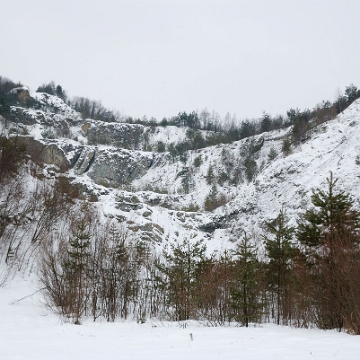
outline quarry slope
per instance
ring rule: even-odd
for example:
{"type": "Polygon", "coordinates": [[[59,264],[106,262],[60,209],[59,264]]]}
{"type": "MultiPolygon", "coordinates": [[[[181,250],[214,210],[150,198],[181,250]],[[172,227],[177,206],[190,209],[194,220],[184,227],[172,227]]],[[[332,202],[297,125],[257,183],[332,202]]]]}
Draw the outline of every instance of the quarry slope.
{"type": "MultiPolygon", "coordinates": [[[[44,164],[44,176],[55,176],[61,172],[80,185],[85,197],[93,197],[105,216],[115,218],[125,223],[133,236],[150,242],[156,247],[162,248],[166,242],[173,242],[185,237],[191,239],[206,239],[209,251],[232,247],[244,231],[260,239],[263,223],[274,219],[281,209],[285,209],[290,225],[295,225],[297,220],[310,205],[311,191],[317,188],[325,189],[330,172],[338,179],[338,190],[344,190],[352,195],[355,207],[360,208],[358,191],[360,183],[360,168],[357,158],[360,154],[360,100],[356,101],[335,119],[315,127],[307,135],[306,139],[286,155],[281,152],[283,139],[291,136],[291,128],[265,133],[228,144],[222,144],[197,150],[186,151],[185,155],[174,157],[171,153],[154,151],[160,141],[167,146],[186,140],[187,128],[171,126],[163,127],[159,126],[149,127],[137,124],[113,123],[84,119],[69,106],[57,97],[36,92],[33,96],[41,105],[39,110],[12,107],[13,127],[25,140],[32,154],[41,154],[41,160],[44,164]],[[243,157],[251,151],[256,164],[252,181],[247,180],[243,157]],[[219,203],[213,211],[206,211],[206,201],[211,197],[219,203]],[[276,158],[270,161],[268,157],[271,148],[277,152],[276,158]]],[[[205,139],[210,133],[202,130],[202,135],[205,139]]]]}

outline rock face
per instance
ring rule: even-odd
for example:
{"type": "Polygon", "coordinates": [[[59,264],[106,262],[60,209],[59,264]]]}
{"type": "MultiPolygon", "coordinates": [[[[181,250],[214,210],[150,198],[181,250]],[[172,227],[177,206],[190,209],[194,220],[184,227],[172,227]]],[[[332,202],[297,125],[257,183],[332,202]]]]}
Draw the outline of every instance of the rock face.
{"type": "Polygon", "coordinates": [[[60,148],[58,146],[56,142],[44,142],[33,139],[35,138],[29,137],[24,136],[18,138],[21,143],[26,145],[26,151],[32,158],[34,162],[38,163],[42,163],[51,164],[57,166],[61,171],[65,171],[70,168],[70,164],[65,155],[64,151],[60,148]]]}
{"type": "Polygon", "coordinates": [[[110,149],[103,149],[97,146],[83,146],[75,147],[65,143],[61,143],[63,153],[66,153],[67,160],[76,175],[81,175],[86,174],[96,183],[105,186],[117,188],[129,184],[134,180],[143,176],[154,163],[154,154],[138,151],[131,151],[124,149],[108,148],[110,149]]]}
{"type": "Polygon", "coordinates": [[[24,87],[20,87],[12,89],[10,92],[17,95],[18,100],[23,103],[27,102],[26,101],[31,99],[31,97],[29,93],[29,89],[25,86],[24,87]]]}
{"type": "Polygon", "coordinates": [[[14,123],[18,122],[21,123],[25,125],[33,125],[44,120],[44,116],[41,112],[37,113],[38,112],[30,112],[26,109],[19,107],[12,107],[10,112],[11,120],[15,122],[14,123]]]}
{"type": "Polygon", "coordinates": [[[129,184],[134,180],[143,176],[152,165],[154,161],[152,153],[148,153],[137,151],[130,151],[123,149],[114,149],[99,150],[98,147],[86,146],[76,147],[68,146],[56,140],[44,140],[40,141],[28,136],[19,137],[22,144],[26,146],[27,152],[36,163],[43,163],[55,165],[62,171],[73,168],[76,175],[82,175],[86,173],[95,183],[106,186],[116,188],[129,184]]]}
{"type": "Polygon", "coordinates": [[[57,166],[61,169],[67,170],[69,167],[69,163],[65,156],[64,152],[55,144],[48,144],[50,145],[46,145],[42,153],[42,158],[44,162],[48,164],[52,164],[57,166]]]}
{"type": "Polygon", "coordinates": [[[88,176],[93,179],[95,183],[112,187],[118,187],[129,184],[134,180],[143,176],[153,163],[152,154],[148,154],[140,152],[130,151],[122,149],[99,151],[95,157],[88,172],[88,176]]]}
{"type": "Polygon", "coordinates": [[[86,147],[82,147],[81,150],[76,153],[76,160],[73,166],[75,174],[80,175],[84,174],[85,173],[89,170],[91,165],[95,160],[97,153],[97,147],[93,148],[86,147]]]}
{"type": "Polygon", "coordinates": [[[88,139],[89,144],[99,144],[112,145],[128,149],[139,149],[146,139],[149,129],[144,128],[144,126],[135,124],[104,123],[98,121],[86,122],[82,127],[82,130],[88,139]]]}

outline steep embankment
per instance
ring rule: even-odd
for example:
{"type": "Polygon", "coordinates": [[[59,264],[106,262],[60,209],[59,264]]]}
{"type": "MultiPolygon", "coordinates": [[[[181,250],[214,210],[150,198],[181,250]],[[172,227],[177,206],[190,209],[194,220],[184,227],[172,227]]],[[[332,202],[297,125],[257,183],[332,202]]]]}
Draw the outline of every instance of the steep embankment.
{"type": "MultiPolygon", "coordinates": [[[[37,110],[12,107],[13,128],[24,137],[30,153],[41,161],[52,166],[48,172],[44,169],[45,176],[53,176],[55,171],[64,171],[77,183],[81,185],[83,196],[99,202],[105,216],[115,217],[126,224],[134,236],[158,245],[184,237],[196,239],[206,237],[210,250],[232,246],[243,230],[260,235],[263,222],[273,220],[282,208],[286,210],[290,224],[295,224],[297,218],[309,207],[311,191],[318,187],[325,189],[330,170],[338,180],[338,187],[354,196],[356,206],[360,208],[357,190],[360,182],[360,166],[356,164],[360,149],[360,100],[356,101],[335,119],[314,128],[307,136],[307,140],[296,147],[286,157],[281,151],[283,139],[289,136],[291,129],[269,132],[239,141],[176,154],[168,151],[162,152],[154,151],[163,146],[169,151],[170,144],[177,144],[189,138],[185,128],[170,127],[147,127],[136,124],[108,123],[88,119],[82,120],[80,115],[55,96],[38,93],[32,95],[36,101],[37,110]],[[272,148],[278,155],[271,161],[268,156],[272,148]]],[[[202,132],[203,139],[211,134],[202,132]]]]}

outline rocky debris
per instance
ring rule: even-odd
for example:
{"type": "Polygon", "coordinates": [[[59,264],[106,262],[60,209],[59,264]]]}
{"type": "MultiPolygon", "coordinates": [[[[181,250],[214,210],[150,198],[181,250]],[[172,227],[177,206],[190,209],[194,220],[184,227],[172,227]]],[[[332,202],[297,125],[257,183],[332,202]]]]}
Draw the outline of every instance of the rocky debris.
{"type": "Polygon", "coordinates": [[[146,218],[146,217],[150,217],[152,213],[152,212],[147,210],[143,212],[142,215],[142,216],[146,218]]]}
{"type": "Polygon", "coordinates": [[[228,227],[227,222],[227,216],[223,215],[225,216],[214,216],[210,222],[204,224],[199,226],[199,230],[203,231],[207,233],[213,233],[215,230],[220,229],[225,229],[228,227]]]}
{"type": "Polygon", "coordinates": [[[20,107],[11,106],[10,116],[12,121],[16,123],[21,123],[25,125],[33,125],[37,123],[40,123],[45,120],[45,118],[44,114],[40,111],[30,111],[27,109],[20,107]]]}
{"type": "Polygon", "coordinates": [[[99,196],[104,196],[109,195],[110,191],[105,188],[101,186],[98,186],[94,184],[89,185],[82,182],[79,182],[78,179],[74,178],[70,178],[74,186],[77,186],[79,194],[82,199],[86,199],[89,201],[93,202],[97,202],[99,196]]]}
{"type": "Polygon", "coordinates": [[[137,204],[122,202],[117,202],[115,206],[115,208],[125,212],[129,212],[133,210],[139,210],[143,208],[143,205],[141,204],[137,204]]]}
{"type": "Polygon", "coordinates": [[[151,206],[160,206],[164,208],[171,209],[176,208],[181,202],[181,196],[176,196],[167,194],[163,194],[152,191],[143,191],[145,192],[141,192],[142,201],[146,204],[150,205],[151,206]]]}

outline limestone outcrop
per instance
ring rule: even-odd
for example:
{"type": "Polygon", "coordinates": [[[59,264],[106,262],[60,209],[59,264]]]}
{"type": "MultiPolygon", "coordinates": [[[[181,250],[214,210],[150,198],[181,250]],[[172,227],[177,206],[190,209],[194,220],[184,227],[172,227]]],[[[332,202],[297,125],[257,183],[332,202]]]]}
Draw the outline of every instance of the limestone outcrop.
{"type": "Polygon", "coordinates": [[[26,146],[26,152],[31,156],[32,160],[36,163],[42,163],[54,165],[58,167],[62,171],[67,171],[70,167],[70,163],[67,158],[63,150],[57,145],[56,141],[42,141],[36,140],[32,137],[27,136],[19,137],[19,141],[26,146]]]}

